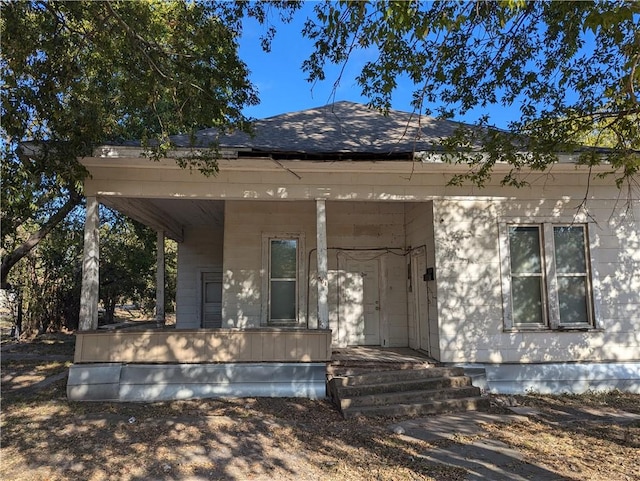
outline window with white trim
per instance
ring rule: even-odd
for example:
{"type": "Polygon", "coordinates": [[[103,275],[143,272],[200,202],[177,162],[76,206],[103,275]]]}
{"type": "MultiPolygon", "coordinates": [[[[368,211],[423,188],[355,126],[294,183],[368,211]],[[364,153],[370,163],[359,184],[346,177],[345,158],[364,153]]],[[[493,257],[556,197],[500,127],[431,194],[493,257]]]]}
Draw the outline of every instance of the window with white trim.
{"type": "Polygon", "coordinates": [[[305,235],[301,232],[262,232],[262,265],[261,276],[262,280],[261,301],[261,325],[286,326],[299,327],[305,323],[305,296],[306,290],[305,281],[305,235]]]}
{"type": "Polygon", "coordinates": [[[503,299],[505,310],[505,329],[581,329],[594,327],[594,314],[588,242],[588,226],[584,224],[556,224],[552,223],[530,224],[501,224],[500,234],[503,252],[502,261],[503,299]]]}

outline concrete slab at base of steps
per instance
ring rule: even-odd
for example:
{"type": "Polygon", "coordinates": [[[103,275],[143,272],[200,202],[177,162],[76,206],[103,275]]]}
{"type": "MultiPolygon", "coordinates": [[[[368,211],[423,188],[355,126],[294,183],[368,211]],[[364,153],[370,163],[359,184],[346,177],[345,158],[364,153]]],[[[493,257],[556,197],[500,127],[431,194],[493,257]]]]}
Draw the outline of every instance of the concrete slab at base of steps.
{"type": "MultiPolygon", "coordinates": [[[[463,481],[558,481],[567,479],[541,466],[526,462],[522,454],[503,443],[494,439],[480,438],[468,443],[459,443],[453,442],[437,445],[420,453],[418,457],[426,462],[462,468],[467,471],[463,481]]],[[[502,424],[506,426],[514,422],[528,422],[527,416],[517,415],[491,414],[483,412],[466,412],[413,419],[390,425],[388,429],[406,441],[419,440],[430,442],[444,440],[454,441],[459,436],[476,436],[482,432],[484,424],[502,424]]]]}

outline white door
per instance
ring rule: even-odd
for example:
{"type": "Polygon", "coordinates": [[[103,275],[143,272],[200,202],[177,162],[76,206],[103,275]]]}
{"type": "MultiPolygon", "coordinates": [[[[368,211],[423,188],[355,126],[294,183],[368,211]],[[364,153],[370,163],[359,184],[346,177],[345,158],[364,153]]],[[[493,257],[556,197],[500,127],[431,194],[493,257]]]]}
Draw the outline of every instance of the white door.
{"type": "Polygon", "coordinates": [[[343,324],[346,332],[347,344],[352,345],[372,345],[379,346],[381,338],[380,333],[380,304],[379,281],[379,259],[369,260],[359,260],[349,259],[346,263],[342,291],[341,302],[343,302],[342,311],[344,315],[343,324]]]}
{"type": "Polygon", "coordinates": [[[220,272],[206,272],[202,274],[202,315],[201,326],[204,328],[220,328],[222,324],[221,308],[222,286],[222,277],[220,272]]]}
{"type": "Polygon", "coordinates": [[[413,274],[413,286],[416,322],[418,333],[418,348],[429,352],[430,346],[428,315],[427,284],[424,278],[426,271],[426,257],[423,252],[412,258],[413,274]]]}

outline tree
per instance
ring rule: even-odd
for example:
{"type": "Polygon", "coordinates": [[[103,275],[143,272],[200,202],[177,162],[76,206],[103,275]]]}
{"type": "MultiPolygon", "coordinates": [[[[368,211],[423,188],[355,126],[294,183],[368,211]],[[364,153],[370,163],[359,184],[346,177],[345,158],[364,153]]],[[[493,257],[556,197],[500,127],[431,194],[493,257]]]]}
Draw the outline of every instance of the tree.
{"type": "MultiPolygon", "coordinates": [[[[6,288],[8,272],[81,202],[81,182],[86,173],[77,159],[92,154],[95,147],[105,142],[141,139],[150,156],[157,159],[171,150],[170,134],[191,134],[202,127],[215,127],[221,132],[231,129],[250,130],[249,123],[241,111],[245,106],[257,103],[257,92],[249,81],[247,68],[237,55],[242,16],[249,15],[265,23],[270,3],[191,2],[187,0],[141,2],[119,1],[89,1],[63,2],[34,0],[3,3],[0,24],[2,43],[0,66],[3,78],[1,107],[3,144],[2,182],[2,263],[0,269],[0,284],[6,288]]],[[[210,150],[180,158],[180,164],[213,175],[217,170],[215,144],[210,150]]],[[[282,16],[296,9],[296,2],[274,2],[273,7],[281,8],[282,16]]],[[[266,48],[274,31],[269,30],[263,42],[266,48]]]]}
{"type": "Polygon", "coordinates": [[[155,300],[155,285],[156,237],[154,232],[143,225],[109,209],[102,209],[101,216],[103,220],[100,230],[100,299],[105,309],[105,318],[107,322],[113,322],[116,305],[126,301],[141,304],[149,304],[149,300],[155,300]]]}
{"type": "MultiPolygon", "coordinates": [[[[8,277],[9,282],[19,289],[25,308],[24,325],[17,326],[20,332],[45,332],[50,329],[57,330],[61,328],[77,329],[79,320],[81,281],[81,263],[83,247],[84,215],[80,206],[54,227],[42,241],[15,265],[8,277]]],[[[149,228],[103,206],[101,210],[100,263],[100,298],[105,309],[105,321],[113,322],[115,305],[124,302],[135,302],[150,310],[155,304],[155,282],[156,234],[149,228]]],[[[175,299],[176,267],[175,244],[167,254],[167,285],[165,303],[171,307],[175,299]]]]}
{"type": "Polygon", "coordinates": [[[480,185],[487,181],[496,162],[507,161],[513,169],[503,180],[506,185],[524,185],[519,173],[525,167],[544,171],[557,160],[557,152],[579,151],[581,162],[592,165],[608,162],[619,186],[624,182],[634,183],[640,168],[640,31],[640,3],[628,1],[564,2],[534,2],[511,0],[467,2],[326,1],[315,6],[316,19],[306,21],[304,34],[315,42],[315,49],[303,66],[311,81],[323,80],[327,63],[344,64],[358,51],[372,52],[376,58],[365,63],[356,81],[372,105],[384,111],[390,108],[398,78],[406,76],[415,85],[413,105],[417,115],[436,113],[446,119],[494,104],[520,109],[521,119],[510,124],[509,133],[491,127],[491,119],[484,114],[473,127],[461,125],[456,135],[443,143],[445,160],[470,164],[468,172],[451,180],[454,184],[468,180],[480,185]],[[606,140],[608,149],[581,149],[577,142],[586,138],[606,140]]]}
{"type": "Polygon", "coordinates": [[[8,278],[17,291],[23,302],[24,310],[23,322],[16,318],[16,326],[20,332],[45,332],[49,329],[59,329],[63,326],[73,330],[77,327],[79,318],[79,301],[81,281],[81,263],[83,244],[83,217],[80,209],[75,209],[72,213],[55,226],[43,240],[17,263],[8,278]]]}

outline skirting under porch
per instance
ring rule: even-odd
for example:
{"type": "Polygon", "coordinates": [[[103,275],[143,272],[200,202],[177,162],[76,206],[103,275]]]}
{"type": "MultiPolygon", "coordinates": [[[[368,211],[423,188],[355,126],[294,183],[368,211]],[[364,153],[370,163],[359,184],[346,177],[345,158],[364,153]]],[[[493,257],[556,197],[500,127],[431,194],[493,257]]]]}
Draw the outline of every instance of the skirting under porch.
{"type": "Polygon", "coordinates": [[[67,386],[67,395],[70,400],[81,401],[147,402],[203,398],[230,397],[303,397],[313,399],[321,399],[326,397],[326,363],[231,363],[209,364],[143,364],[106,363],[102,364],[78,364],[70,368],[67,386]]]}
{"type": "Polygon", "coordinates": [[[324,398],[326,394],[326,367],[331,358],[331,332],[327,330],[265,329],[246,329],[183,330],[173,329],[125,330],[112,332],[84,331],[77,334],[74,364],[70,369],[67,391],[70,400],[98,401],[160,401],[164,400],[215,397],[248,397],[255,396],[324,398]]]}

